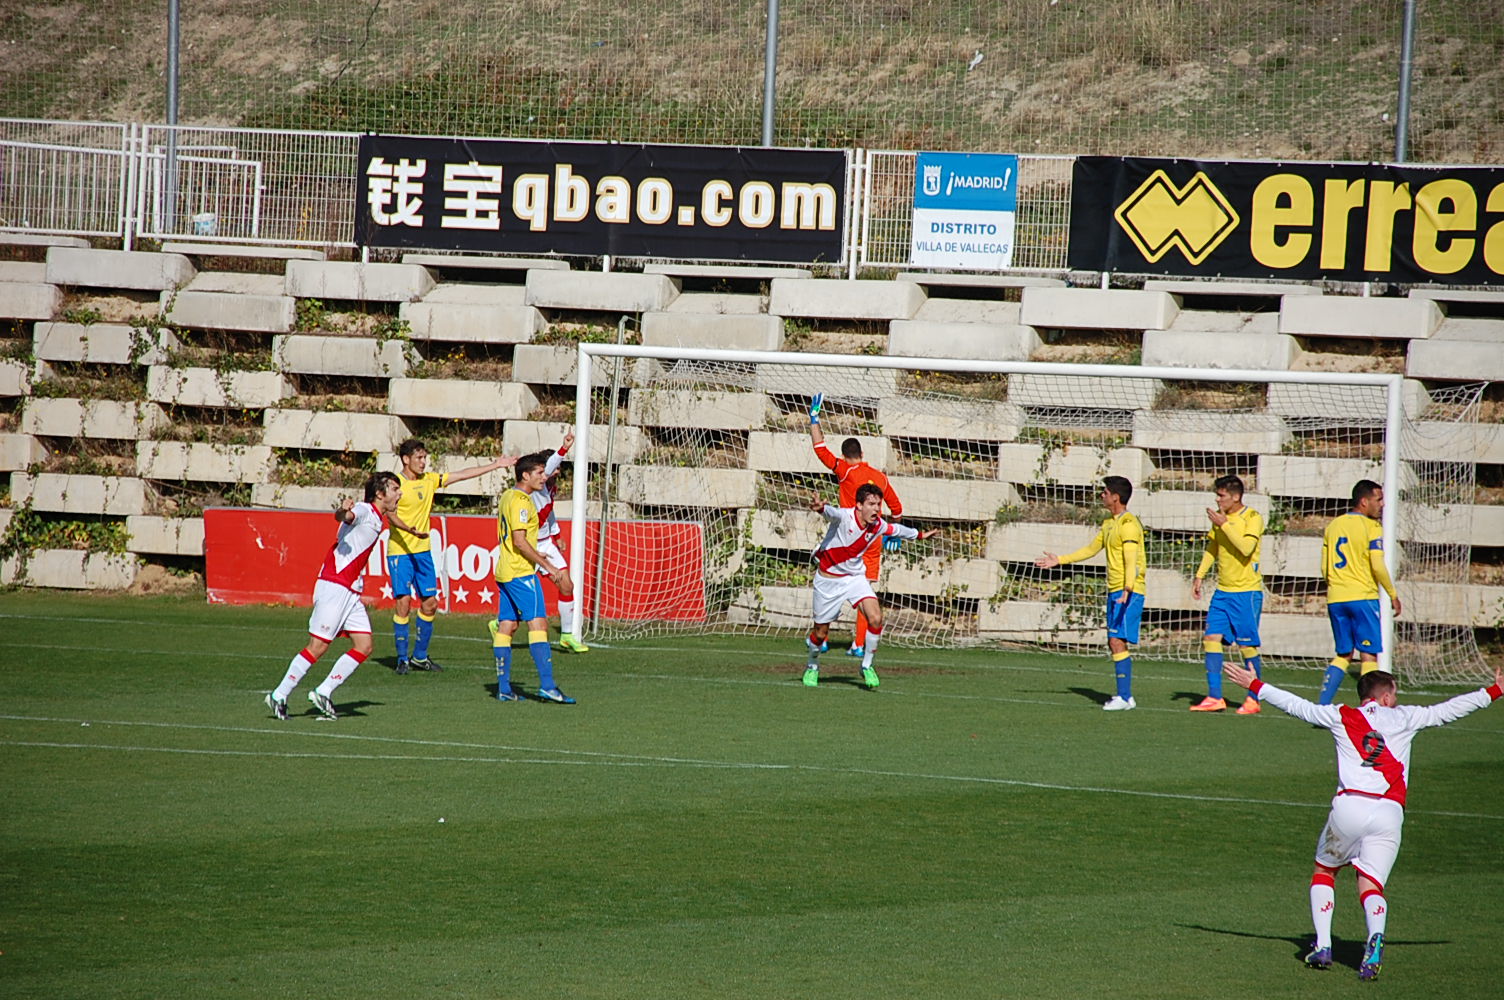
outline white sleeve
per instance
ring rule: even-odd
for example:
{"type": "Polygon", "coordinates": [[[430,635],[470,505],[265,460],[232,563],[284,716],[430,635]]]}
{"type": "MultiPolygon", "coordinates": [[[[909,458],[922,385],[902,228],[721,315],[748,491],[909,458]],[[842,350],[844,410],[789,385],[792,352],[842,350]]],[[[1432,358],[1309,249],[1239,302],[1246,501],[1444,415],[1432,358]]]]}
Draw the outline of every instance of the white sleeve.
{"type": "Polygon", "coordinates": [[[1257,694],[1260,699],[1266,701],[1290,715],[1307,723],[1329,729],[1340,728],[1342,724],[1339,707],[1332,705],[1322,706],[1266,682],[1259,686],[1257,694]]]}
{"type": "Polygon", "coordinates": [[[1427,706],[1408,706],[1408,720],[1411,728],[1416,730],[1440,726],[1457,721],[1473,712],[1489,706],[1493,701],[1487,689],[1481,689],[1451,698],[1438,704],[1427,706]]]}
{"type": "Polygon", "coordinates": [[[912,540],[919,538],[919,532],[918,530],[898,522],[887,521],[884,534],[887,536],[896,536],[905,539],[912,540]]]}
{"type": "Polygon", "coordinates": [[[839,519],[842,513],[842,509],[829,504],[825,504],[821,511],[822,516],[827,520],[833,522],[839,519]]]}
{"type": "Polygon", "coordinates": [[[564,458],[557,449],[553,449],[546,460],[544,470],[546,476],[551,477],[561,468],[564,458]]]}

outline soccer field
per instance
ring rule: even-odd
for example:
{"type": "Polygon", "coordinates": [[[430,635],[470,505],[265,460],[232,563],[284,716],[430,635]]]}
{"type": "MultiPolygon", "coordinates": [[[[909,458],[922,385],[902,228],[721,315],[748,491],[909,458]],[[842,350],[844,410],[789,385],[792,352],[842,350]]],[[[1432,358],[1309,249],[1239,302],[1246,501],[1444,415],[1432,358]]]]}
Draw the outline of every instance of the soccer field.
{"type": "MultiPolygon", "coordinates": [[[[376,615],[377,653],[335,696],[339,721],[315,721],[304,695],[333,662],[328,654],[293,695],[291,721],[276,723],[260,700],[303,642],[307,611],[10,591],[0,596],[7,634],[0,729],[6,760],[0,903],[0,996],[21,997],[624,998],[1323,997],[1355,990],[1363,926],[1350,876],[1339,878],[1336,969],[1304,969],[1311,853],[1335,781],[1330,737],[1269,709],[1259,717],[1189,715],[1205,681],[1196,665],[1138,662],[1135,712],[1100,712],[1112,684],[1105,657],[882,649],[878,691],[856,687],[854,662],[831,651],[818,690],[802,688],[800,642],[736,637],[650,639],[555,659],[559,683],[579,705],[499,704],[481,618],[441,617],[433,651],[444,673],[394,675],[387,615],[376,615]]],[[[1391,883],[1385,970],[1375,989],[1393,997],[1499,997],[1503,989],[1504,709],[1497,707],[1418,737],[1404,846],[1391,883]]],[[[1270,669],[1270,679],[1312,696],[1318,675],[1270,669]]],[[[513,676],[533,689],[531,661],[521,652],[513,676]]],[[[1461,689],[1402,695],[1426,703],[1461,689]]]]}

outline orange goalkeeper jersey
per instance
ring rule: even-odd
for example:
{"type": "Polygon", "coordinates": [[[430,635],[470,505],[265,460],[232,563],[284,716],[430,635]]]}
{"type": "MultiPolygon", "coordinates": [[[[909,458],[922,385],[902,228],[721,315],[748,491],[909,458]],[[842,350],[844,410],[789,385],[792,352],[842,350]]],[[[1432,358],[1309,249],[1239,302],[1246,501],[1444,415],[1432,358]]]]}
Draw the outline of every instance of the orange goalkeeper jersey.
{"type": "Polygon", "coordinates": [[[817,458],[836,475],[839,487],[840,507],[852,507],[856,506],[855,495],[860,486],[871,482],[882,490],[886,507],[892,516],[902,516],[902,504],[885,475],[864,461],[852,462],[836,456],[823,441],[813,447],[817,458]]]}

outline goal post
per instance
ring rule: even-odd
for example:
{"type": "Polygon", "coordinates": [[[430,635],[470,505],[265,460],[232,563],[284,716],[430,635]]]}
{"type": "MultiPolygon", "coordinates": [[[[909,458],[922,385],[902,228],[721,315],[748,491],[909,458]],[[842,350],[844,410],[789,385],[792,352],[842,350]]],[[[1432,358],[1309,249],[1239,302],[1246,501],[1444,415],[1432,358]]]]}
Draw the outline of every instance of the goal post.
{"type": "Polygon", "coordinates": [[[816,391],[825,395],[822,429],[833,452],[849,437],[891,480],[908,524],[942,529],[935,539],[885,555],[877,589],[888,613],[884,641],[913,646],[996,645],[1084,651],[1105,646],[1101,556],[1046,571],[1032,565],[1039,553],[1068,553],[1088,543],[1106,513],[1098,497],[1104,475],[1125,475],[1135,486],[1129,506],[1145,524],[1149,578],[1142,655],[1198,660],[1207,593],[1195,602],[1189,588],[1203,549],[1216,476],[1238,474],[1264,521],[1265,655],[1317,666],[1332,656],[1319,563],[1324,522],[1347,510],[1355,481],[1375,478],[1384,487],[1383,544],[1406,606],[1398,628],[1381,600],[1386,650],[1398,650],[1394,667],[1412,681],[1478,677],[1482,663],[1457,584],[1466,584],[1471,548],[1452,508],[1471,503],[1475,477],[1469,434],[1482,386],[1431,392],[1397,374],[1268,371],[800,353],[581,343],[578,350],[570,539],[577,592],[575,632],[603,639],[677,630],[796,633],[808,624],[811,553],[822,523],[806,506],[813,492],[835,501],[835,479],[813,459],[807,409],[816,391]]]}

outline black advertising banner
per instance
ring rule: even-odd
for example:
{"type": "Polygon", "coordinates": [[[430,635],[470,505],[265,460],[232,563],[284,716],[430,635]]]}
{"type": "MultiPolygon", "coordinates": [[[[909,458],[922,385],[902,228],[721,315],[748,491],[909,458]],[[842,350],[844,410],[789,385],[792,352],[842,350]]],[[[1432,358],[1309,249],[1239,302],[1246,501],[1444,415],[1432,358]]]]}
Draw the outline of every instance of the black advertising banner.
{"type": "Polygon", "coordinates": [[[1204,277],[1319,279],[1413,283],[1504,284],[1504,168],[1422,167],[1376,164],[1233,162],[1138,158],[1081,157],[1074,164],[1069,266],[1075,269],[1204,277]]]}
{"type": "Polygon", "coordinates": [[[843,151],[508,140],[472,140],[363,135],[359,147],[355,241],[362,246],[495,252],[833,263],[841,258],[844,239],[847,157],[843,151]]]}

